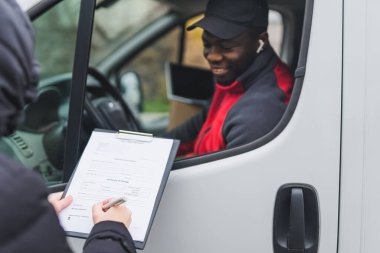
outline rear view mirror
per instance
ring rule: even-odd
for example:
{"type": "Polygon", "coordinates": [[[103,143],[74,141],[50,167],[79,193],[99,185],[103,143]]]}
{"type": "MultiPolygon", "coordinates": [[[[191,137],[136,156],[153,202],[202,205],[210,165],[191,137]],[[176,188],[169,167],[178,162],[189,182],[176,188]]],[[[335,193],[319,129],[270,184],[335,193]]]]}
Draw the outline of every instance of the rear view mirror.
{"type": "Polygon", "coordinates": [[[123,74],[122,74],[120,78],[120,86],[121,94],[124,99],[126,102],[130,107],[134,114],[137,116],[142,112],[143,108],[143,95],[140,77],[138,75],[136,72],[127,72],[123,74]]]}

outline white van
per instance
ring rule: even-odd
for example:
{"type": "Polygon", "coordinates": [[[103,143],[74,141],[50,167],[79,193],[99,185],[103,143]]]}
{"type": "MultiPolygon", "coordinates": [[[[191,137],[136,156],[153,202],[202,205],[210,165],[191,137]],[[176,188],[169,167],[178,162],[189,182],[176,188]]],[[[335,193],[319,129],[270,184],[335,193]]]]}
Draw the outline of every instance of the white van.
{"type": "MultiPolygon", "coordinates": [[[[237,148],[176,161],[168,182],[145,247],[142,252],[168,253],[173,252],[249,252],[362,253],[377,252],[380,233],[380,158],[378,145],[380,141],[380,110],[376,98],[380,92],[380,75],[376,73],[380,56],[380,1],[374,0],[268,0],[272,13],[270,36],[276,38],[277,52],[295,73],[295,86],[288,108],[279,124],[269,133],[256,141],[237,148]]],[[[96,8],[90,59],[90,64],[96,68],[123,93],[120,81],[125,74],[136,73],[135,77],[141,80],[144,109],[138,109],[136,118],[147,131],[156,132],[166,128],[170,121],[170,104],[161,111],[155,103],[157,99],[151,94],[166,93],[157,85],[164,77],[163,62],[174,61],[191,64],[195,51],[186,43],[191,36],[184,32],[187,23],[204,9],[206,1],[169,0],[165,1],[141,0],[98,1],[96,6],[94,0],[38,0],[34,1],[18,0],[33,19],[37,35],[37,52],[42,65],[43,77],[40,87],[40,106],[31,107],[25,112],[34,117],[43,114],[49,119],[38,125],[31,122],[11,137],[1,139],[0,150],[40,172],[55,191],[62,190],[71,173],[83,147],[82,122],[92,117],[88,107],[82,119],[81,107],[72,108],[83,100],[81,89],[86,83],[87,66],[74,64],[73,79],[75,85],[71,86],[71,68],[79,57],[88,57],[90,49],[84,45],[91,37],[91,27],[86,18],[92,17],[96,8]],[[148,68],[157,74],[156,79],[144,76],[145,72],[136,62],[152,65],[158,57],[160,62],[148,68]],[[26,154],[12,138],[22,138],[34,155],[26,154]],[[121,7],[132,11],[128,17],[123,11],[123,21],[116,19],[121,7]],[[49,15],[57,19],[59,28],[48,27],[49,15]],[[131,25],[113,30],[106,27],[122,23],[131,25]],[[54,53],[65,60],[48,62],[54,53]],[[50,114],[43,111],[52,108],[56,111],[50,114]],[[111,20],[108,12],[115,11],[111,20]],[[150,82],[153,88],[143,87],[150,82]],[[79,14],[81,1],[83,14],[79,14]]],[[[93,98],[106,93],[99,88],[96,80],[89,79],[88,84],[93,98]]],[[[81,252],[84,240],[68,237],[74,251],[81,252]]],[[[101,118],[96,126],[107,127],[101,118]]]]}

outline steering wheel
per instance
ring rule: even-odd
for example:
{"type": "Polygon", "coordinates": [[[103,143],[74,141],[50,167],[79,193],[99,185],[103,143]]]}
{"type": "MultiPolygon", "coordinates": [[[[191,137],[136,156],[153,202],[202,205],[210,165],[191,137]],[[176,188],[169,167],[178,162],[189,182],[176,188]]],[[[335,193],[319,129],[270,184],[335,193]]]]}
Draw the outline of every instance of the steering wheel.
{"type": "Polygon", "coordinates": [[[91,120],[95,127],[118,130],[121,129],[132,131],[141,131],[141,127],[139,122],[128,105],[124,100],[119,92],[110,82],[105,76],[93,67],[89,67],[88,71],[88,75],[95,79],[100,85],[100,91],[91,90],[91,88],[87,86],[87,90],[84,103],[84,107],[88,117],[91,120]]]}
{"type": "Polygon", "coordinates": [[[52,85],[40,88],[37,96],[34,102],[25,107],[24,112],[24,118],[15,132],[0,139],[0,150],[4,153],[40,174],[48,182],[56,182],[61,180],[62,176],[62,170],[64,147],[64,143],[66,128],[66,120],[60,116],[60,109],[64,110],[65,98],[65,93],[63,89],[60,89],[59,85],[55,86],[52,85]]]}

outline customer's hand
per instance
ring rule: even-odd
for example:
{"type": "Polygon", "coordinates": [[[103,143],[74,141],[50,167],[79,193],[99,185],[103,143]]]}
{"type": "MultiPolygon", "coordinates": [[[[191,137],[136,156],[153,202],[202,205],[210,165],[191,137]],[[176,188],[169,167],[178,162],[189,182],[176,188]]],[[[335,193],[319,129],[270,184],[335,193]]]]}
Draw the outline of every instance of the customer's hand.
{"type": "Polygon", "coordinates": [[[131,212],[128,208],[123,205],[115,206],[112,207],[107,210],[103,210],[103,206],[108,203],[112,199],[108,199],[94,205],[92,209],[93,220],[94,224],[96,224],[103,221],[114,221],[122,223],[128,228],[131,223],[132,219],[131,218],[132,213],[131,212]]]}
{"type": "Polygon", "coordinates": [[[71,196],[66,196],[65,198],[61,199],[63,192],[57,192],[59,193],[54,193],[49,195],[48,200],[50,203],[54,208],[57,214],[61,213],[60,212],[71,204],[73,200],[73,197],[71,196]]]}

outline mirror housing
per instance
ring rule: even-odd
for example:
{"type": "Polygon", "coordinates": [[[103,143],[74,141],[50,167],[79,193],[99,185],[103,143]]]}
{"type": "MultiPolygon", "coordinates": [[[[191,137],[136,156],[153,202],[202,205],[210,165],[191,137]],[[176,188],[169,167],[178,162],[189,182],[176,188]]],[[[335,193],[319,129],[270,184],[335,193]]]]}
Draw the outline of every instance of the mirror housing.
{"type": "Polygon", "coordinates": [[[143,110],[143,94],[142,89],[141,80],[139,76],[136,72],[131,71],[125,73],[120,76],[120,88],[121,94],[123,98],[130,107],[133,113],[138,117],[138,116],[143,110]]]}

